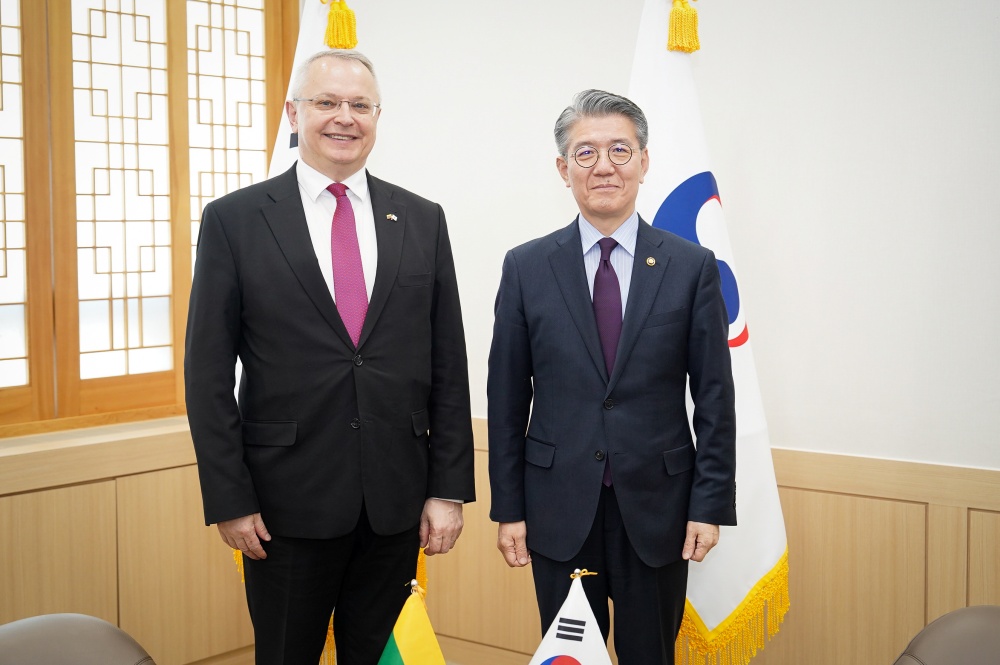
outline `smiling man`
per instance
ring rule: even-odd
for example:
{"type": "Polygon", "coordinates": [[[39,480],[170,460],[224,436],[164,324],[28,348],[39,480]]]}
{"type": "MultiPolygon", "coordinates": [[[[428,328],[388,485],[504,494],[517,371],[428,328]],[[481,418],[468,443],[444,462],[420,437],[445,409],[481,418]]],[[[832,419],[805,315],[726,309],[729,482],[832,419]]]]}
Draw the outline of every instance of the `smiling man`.
{"type": "Polygon", "coordinates": [[[382,101],[371,61],[355,51],[323,51],[304,62],[295,74],[286,111],[298,138],[300,159],[287,173],[220,198],[206,206],[201,225],[188,319],[185,365],[187,409],[198,463],[206,522],[216,525],[224,543],[243,552],[248,603],[254,628],[257,665],[316,665],[333,608],[339,665],[368,665],[377,662],[409,591],[420,545],[429,556],[450,551],[463,528],[462,503],[474,500],[473,453],[466,351],[455,270],[442,207],[368,174],[364,167],[375,142],[382,101]],[[238,403],[234,396],[234,367],[238,357],[243,367],[238,403]]]}
{"type": "Polygon", "coordinates": [[[489,467],[492,496],[491,518],[499,523],[497,547],[512,568],[531,564],[543,634],[556,617],[577,568],[599,573],[582,580],[605,641],[609,632],[609,598],[614,605],[616,649],[620,665],[671,664],[685,603],[688,560],[701,561],[719,539],[719,525],[735,525],[735,407],[728,342],[728,323],[716,261],[710,251],[647,224],[635,212],[636,195],[649,166],[647,122],[641,110],[627,98],[592,89],[579,94],[556,122],[557,168],[581,212],[566,228],[511,250],[506,256],[496,304],[488,383],[489,467]],[[692,434],[684,401],[687,383],[695,406],[692,434]]]}

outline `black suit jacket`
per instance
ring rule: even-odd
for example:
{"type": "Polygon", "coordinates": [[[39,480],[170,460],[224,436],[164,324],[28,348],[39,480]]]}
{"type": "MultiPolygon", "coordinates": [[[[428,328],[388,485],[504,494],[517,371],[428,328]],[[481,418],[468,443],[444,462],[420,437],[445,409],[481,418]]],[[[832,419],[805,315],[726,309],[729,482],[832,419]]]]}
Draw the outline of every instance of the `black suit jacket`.
{"type": "Polygon", "coordinates": [[[201,225],[187,327],[185,367],[187,409],[198,465],[206,520],[209,524],[259,512],[271,534],[324,539],[348,533],[355,525],[363,500],[374,531],[386,535],[416,526],[427,496],[474,501],[473,452],[466,352],[454,263],[441,206],[368,175],[377,238],[378,262],[373,292],[358,347],[354,348],[321,272],[309,235],[294,166],[284,174],[220,198],[206,206],[201,225]],[[233,394],[236,356],[243,364],[238,406],[233,394]]]}
{"type": "Polygon", "coordinates": [[[489,449],[492,496],[491,519],[500,522],[527,521],[528,549],[562,562],[577,554],[590,530],[600,495],[605,456],[610,455],[615,489],[626,531],[636,552],[648,566],[661,566],[680,559],[688,520],[724,525],[735,524],[735,422],[734,393],[728,344],[728,323],[715,256],[708,250],[640,221],[630,288],[613,375],[607,375],[584,266],[578,223],[511,250],[506,256],[495,311],[494,335],[489,363],[489,449]],[[685,388],[689,379],[694,405],[695,448],[685,406],[685,388]]]}

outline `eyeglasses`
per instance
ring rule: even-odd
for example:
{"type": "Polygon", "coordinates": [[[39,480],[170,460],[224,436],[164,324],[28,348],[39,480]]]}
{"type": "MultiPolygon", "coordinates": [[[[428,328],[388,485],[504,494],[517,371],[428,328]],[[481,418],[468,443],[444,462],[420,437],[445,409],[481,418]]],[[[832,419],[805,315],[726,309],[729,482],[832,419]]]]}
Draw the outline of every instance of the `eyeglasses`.
{"type": "MultiPolygon", "coordinates": [[[[585,168],[591,168],[595,166],[599,160],[600,156],[600,150],[592,146],[581,146],[573,155],[574,159],[579,166],[585,168]]],[[[609,147],[607,151],[608,157],[611,162],[616,165],[624,165],[629,162],[633,154],[632,148],[626,144],[622,143],[618,143],[609,147]]]]}
{"type": "Polygon", "coordinates": [[[352,116],[359,117],[371,116],[376,114],[380,111],[381,105],[366,99],[356,99],[352,100],[344,99],[338,99],[326,96],[319,96],[312,98],[293,98],[292,101],[308,103],[316,112],[323,114],[335,114],[341,109],[342,105],[346,103],[352,116]]]}

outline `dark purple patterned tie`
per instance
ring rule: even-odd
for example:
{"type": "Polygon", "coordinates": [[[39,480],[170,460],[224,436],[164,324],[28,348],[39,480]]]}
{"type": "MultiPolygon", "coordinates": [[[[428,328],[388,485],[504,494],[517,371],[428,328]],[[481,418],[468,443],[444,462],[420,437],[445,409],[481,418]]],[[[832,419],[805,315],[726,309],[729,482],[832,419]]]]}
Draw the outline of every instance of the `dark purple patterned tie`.
{"type": "Polygon", "coordinates": [[[334,294],[338,311],[355,346],[358,344],[368,305],[367,294],[353,208],[346,194],[348,188],[340,183],[333,183],[327,188],[336,198],[337,206],[333,217],[331,231],[331,246],[334,281],[334,294]]]}
{"type": "Polygon", "coordinates": [[[611,252],[619,243],[612,238],[603,238],[597,242],[601,249],[601,258],[594,278],[593,299],[593,306],[607,371],[610,377],[613,369],[622,326],[622,302],[618,277],[610,261],[611,252]]]}
{"type": "MultiPolygon", "coordinates": [[[[622,325],[622,304],[620,287],[617,275],[610,261],[611,252],[619,243],[612,238],[603,238],[597,242],[601,249],[601,259],[595,275],[593,293],[593,306],[606,367],[609,377],[613,371],[622,325]]],[[[602,483],[610,488],[612,481],[610,455],[607,455],[602,483]]]]}

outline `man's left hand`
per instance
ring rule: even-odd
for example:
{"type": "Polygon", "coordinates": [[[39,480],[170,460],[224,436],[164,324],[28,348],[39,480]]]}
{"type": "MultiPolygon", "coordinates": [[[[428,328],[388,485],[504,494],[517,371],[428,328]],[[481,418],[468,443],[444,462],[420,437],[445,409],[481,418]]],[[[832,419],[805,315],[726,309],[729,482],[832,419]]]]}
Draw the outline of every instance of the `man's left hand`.
{"type": "Polygon", "coordinates": [[[419,534],[421,547],[425,548],[424,553],[429,556],[446,553],[453,548],[463,528],[464,523],[461,503],[439,499],[430,498],[426,500],[420,522],[419,534]]]}
{"type": "Polygon", "coordinates": [[[719,541],[720,530],[718,525],[689,521],[687,525],[686,539],[683,547],[682,556],[683,560],[692,560],[696,562],[701,562],[709,552],[719,541]]]}

